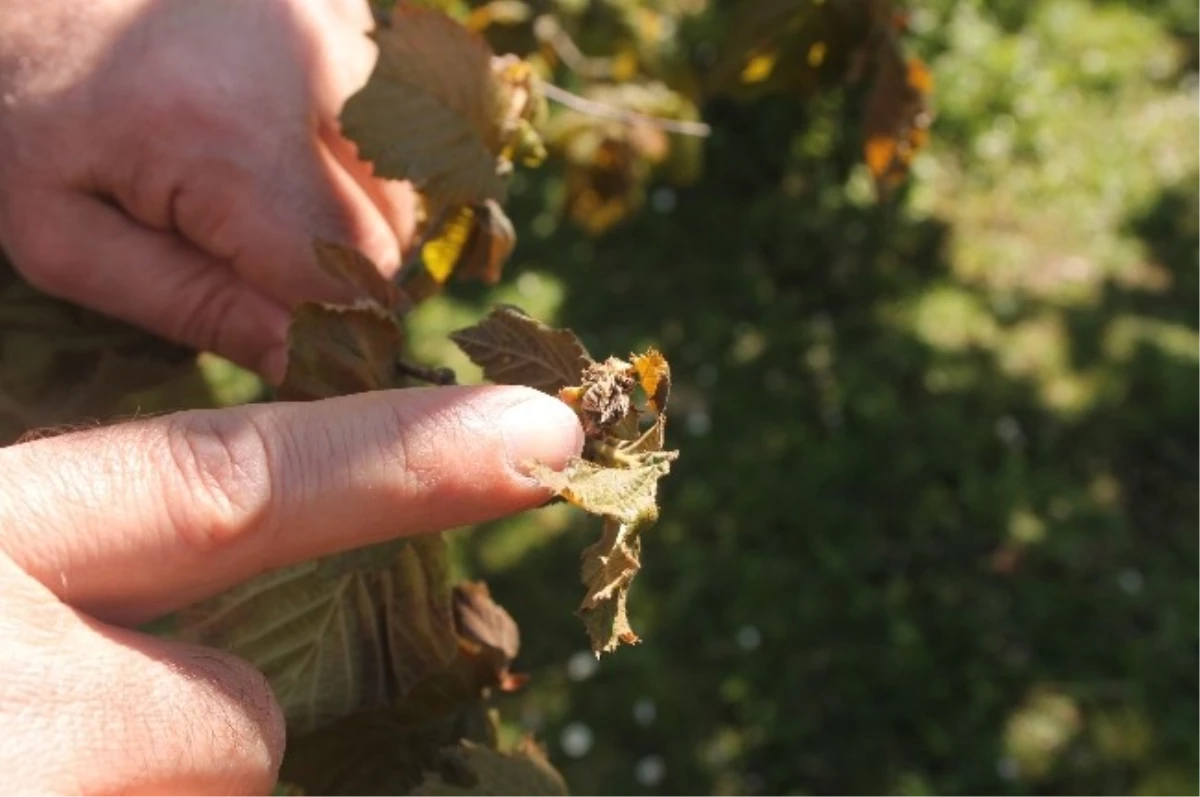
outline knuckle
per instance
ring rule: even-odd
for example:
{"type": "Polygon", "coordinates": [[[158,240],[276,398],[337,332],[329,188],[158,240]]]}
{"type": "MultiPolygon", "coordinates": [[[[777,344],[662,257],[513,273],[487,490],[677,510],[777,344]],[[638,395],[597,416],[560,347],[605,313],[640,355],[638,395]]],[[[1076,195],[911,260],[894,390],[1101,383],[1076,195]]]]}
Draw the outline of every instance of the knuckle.
{"type": "Polygon", "coordinates": [[[166,444],[172,476],[166,486],[166,505],[172,514],[171,520],[178,534],[201,551],[207,552],[243,538],[253,530],[265,526],[272,505],[273,477],[268,446],[264,435],[246,414],[218,411],[198,411],[173,415],[166,426],[166,444]]]}

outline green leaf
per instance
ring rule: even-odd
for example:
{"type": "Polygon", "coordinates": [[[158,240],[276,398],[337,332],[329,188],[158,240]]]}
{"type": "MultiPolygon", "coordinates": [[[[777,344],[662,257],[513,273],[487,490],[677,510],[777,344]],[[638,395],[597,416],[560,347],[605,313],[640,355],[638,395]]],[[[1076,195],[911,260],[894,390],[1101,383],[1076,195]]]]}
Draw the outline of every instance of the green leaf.
{"type": "Polygon", "coordinates": [[[412,181],[430,202],[435,216],[446,208],[504,198],[507,161],[499,157],[505,145],[509,97],[505,85],[492,71],[492,53],[483,39],[439,11],[409,2],[395,8],[392,25],[371,34],[379,48],[379,59],[366,85],[346,102],[341,117],[343,133],[358,146],[360,156],[374,163],[376,176],[412,181]]]}
{"type": "Polygon", "coordinates": [[[441,752],[438,772],[433,772],[411,793],[417,795],[567,795],[567,787],[561,776],[548,762],[544,752],[529,739],[525,737],[514,751],[505,753],[467,741],[441,752]]]}
{"type": "Polygon", "coordinates": [[[359,710],[385,707],[411,694],[416,685],[449,667],[459,652],[452,624],[444,546],[440,537],[432,536],[406,542],[390,543],[268,573],[180,613],[176,630],[181,639],[230,651],[250,661],[266,675],[287,719],[289,733],[306,733],[359,710]]]}
{"type": "Polygon", "coordinates": [[[471,360],[482,369],[486,378],[500,384],[527,385],[555,396],[562,388],[578,383],[583,371],[591,361],[584,346],[570,330],[552,328],[532,318],[516,307],[500,306],[493,310],[488,317],[474,326],[452,333],[450,337],[471,360]]]}
{"type": "Polygon", "coordinates": [[[289,333],[289,358],[285,380],[278,391],[282,400],[313,400],[368,391],[404,386],[404,381],[396,366],[404,345],[404,332],[393,316],[372,300],[362,300],[351,306],[304,303],[294,312],[289,333]]]}

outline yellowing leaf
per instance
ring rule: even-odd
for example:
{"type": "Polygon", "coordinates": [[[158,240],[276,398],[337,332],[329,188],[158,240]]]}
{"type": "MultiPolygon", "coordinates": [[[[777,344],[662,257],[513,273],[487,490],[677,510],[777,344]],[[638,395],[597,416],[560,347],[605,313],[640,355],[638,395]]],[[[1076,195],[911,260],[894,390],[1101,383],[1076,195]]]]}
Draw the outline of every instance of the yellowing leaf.
{"type": "Polygon", "coordinates": [[[591,361],[586,350],[576,336],[568,330],[554,329],[532,318],[516,307],[502,306],[495,308],[482,322],[449,335],[470,360],[482,369],[486,378],[500,384],[528,385],[554,396],[561,388],[577,383],[584,369],[591,361]]]}
{"type": "Polygon", "coordinates": [[[927,143],[930,120],[928,97],[932,90],[932,73],[919,58],[904,59],[895,43],[880,51],[875,83],[868,98],[864,124],[865,130],[864,158],[881,192],[886,193],[904,181],[914,155],[927,143]]]}
{"type": "Polygon", "coordinates": [[[489,201],[477,206],[465,206],[452,213],[436,234],[423,245],[421,252],[422,269],[404,284],[405,292],[415,301],[420,301],[437,292],[455,274],[464,279],[478,279],[488,284],[499,282],[503,267],[515,245],[515,234],[510,221],[498,203],[489,201]]]}
{"type": "Polygon", "coordinates": [[[404,344],[403,332],[393,316],[377,304],[368,300],[362,300],[351,306],[304,303],[294,312],[289,334],[289,359],[284,381],[278,391],[282,400],[312,400],[367,391],[403,386],[396,365],[404,344]]]}
{"type": "Polygon", "coordinates": [[[614,650],[621,644],[634,644],[640,640],[629,624],[626,610],[628,589],[640,567],[641,533],[657,519],[656,493],[658,480],[669,472],[669,462],[676,457],[677,451],[645,455],[629,467],[610,467],[574,458],[563,471],[555,471],[537,463],[531,464],[531,475],[542,484],[573,504],[605,518],[602,539],[584,550],[580,574],[587,591],[578,611],[590,638],[593,650],[597,655],[614,650]]]}
{"type": "Polygon", "coordinates": [[[747,61],[741,72],[740,78],[743,83],[750,84],[762,82],[770,76],[778,60],[778,53],[773,51],[752,55],[747,61]]]}
{"type": "Polygon", "coordinates": [[[664,413],[669,397],[671,380],[669,366],[664,356],[658,350],[650,349],[642,355],[636,355],[631,358],[633,367],[637,373],[642,387],[650,403],[650,409],[656,413],[664,413]]]}
{"type": "Polygon", "coordinates": [[[503,176],[509,166],[498,157],[504,146],[510,97],[492,70],[492,52],[480,37],[439,11],[408,2],[395,7],[392,24],[371,34],[379,47],[379,58],[367,84],[347,101],[340,116],[344,134],[357,144],[361,156],[375,164],[375,173],[382,177],[410,180],[423,193],[435,213],[453,206],[503,199],[505,192],[503,176]]]}
{"type": "Polygon", "coordinates": [[[318,264],[330,275],[354,288],[362,298],[373,300],[385,308],[393,308],[397,302],[397,293],[395,288],[381,273],[372,261],[354,248],[321,240],[315,240],[313,245],[318,264]]]}
{"type": "Polygon", "coordinates": [[[429,773],[426,778],[411,794],[433,796],[464,795],[564,795],[568,793],[565,782],[549,763],[544,752],[526,736],[514,751],[505,753],[466,740],[454,748],[444,749],[438,757],[439,769],[429,773]]]}

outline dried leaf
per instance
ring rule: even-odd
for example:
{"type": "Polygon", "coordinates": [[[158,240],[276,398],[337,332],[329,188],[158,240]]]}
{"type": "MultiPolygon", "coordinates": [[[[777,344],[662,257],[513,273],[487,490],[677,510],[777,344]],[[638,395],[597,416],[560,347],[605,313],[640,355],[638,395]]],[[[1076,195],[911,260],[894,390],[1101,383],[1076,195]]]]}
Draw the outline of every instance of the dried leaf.
{"type": "Polygon", "coordinates": [[[507,611],[493,601],[486,583],[477,581],[461,583],[455,586],[452,595],[452,604],[457,632],[463,637],[477,644],[493,648],[501,652],[509,662],[516,658],[520,644],[519,629],[507,611]]]}
{"type": "Polygon", "coordinates": [[[377,176],[411,180],[437,212],[450,207],[504,199],[506,164],[499,156],[505,147],[510,99],[505,86],[492,72],[492,53],[484,40],[438,10],[406,2],[394,8],[392,26],[376,30],[372,35],[379,47],[379,58],[367,84],[344,104],[341,119],[344,134],[357,144],[361,156],[374,163],[377,176]]]}
{"type": "Polygon", "coordinates": [[[431,772],[411,794],[433,796],[444,795],[564,795],[568,793],[565,782],[549,763],[544,752],[527,736],[518,745],[515,751],[506,753],[466,741],[442,751],[437,772],[431,772]]]}
{"type": "Polygon", "coordinates": [[[361,298],[371,299],[388,309],[393,308],[397,303],[398,296],[395,288],[380,272],[377,266],[367,257],[352,247],[315,239],[313,245],[318,264],[333,277],[351,286],[359,293],[361,298]]]}
{"type": "Polygon", "coordinates": [[[294,312],[289,333],[289,359],[284,381],[278,391],[282,400],[312,400],[402,386],[404,382],[395,365],[403,350],[404,334],[394,317],[374,301],[361,300],[352,306],[304,303],[294,312]]]}
{"type": "Polygon", "coordinates": [[[583,345],[571,331],[552,328],[530,317],[518,308],[510,306],[496,307],[480,324],[452,333],[450,337],[471,360],[482,369],[486,378],[500,384],[526,385],[554,395],[564,387],[578,383],[583,371],[591,361],[583,345]]]}
{"type": "Polygon", "coordinates": [[[579,611],[597,655],[638,641],[626,614],[628,588],[640,567],[640,534],[657,520],[657,481],[668,473],[678,451],[663,451],[671,372],[664,355],[653,349],[631,357],[631,363],[613,357],[601,363],[592,362],[570,330],[550,329],[513,308],[500,308],[476,327],[456,333],[453,338],[492,381],[531,385],[556,394],[579,414],[588,440],[583,458],[573,458],[561,472],[537,462],[521,463],[539,483],[576,506],[605,518],[603,537],[583,552],[581,575],[587,590],[579,611]],[[643,430],[631,395],[638,384],[645,392],[652,423],[643,430]],[[529,352],[536,352],[531,366],[529,352]]]}
{"type": "Polygon", "coordinates": [[[621,644],[636,644],[641,640],[630,626],[627,615],[628,590],[641,565],[640,560],[641,543],[640,536],[641,524],[624,524],[612,518],[606,518],[601,539],[586,549],[582,555],[581,576],[587,591],[577,613],[583,620],[595,653],[612,652],[621,644]]]}

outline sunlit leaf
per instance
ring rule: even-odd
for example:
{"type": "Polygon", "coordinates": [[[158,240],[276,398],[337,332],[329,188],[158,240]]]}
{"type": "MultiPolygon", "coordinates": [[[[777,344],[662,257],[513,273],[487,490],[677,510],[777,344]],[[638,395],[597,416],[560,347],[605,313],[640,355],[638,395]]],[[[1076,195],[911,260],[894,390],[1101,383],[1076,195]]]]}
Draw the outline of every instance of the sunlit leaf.
{"type": "Polygon", "coordinates": [[[406,2],[395,9],[392,24],[371,34],[379,47],[379,59],[366,85],[346,102],[341,117],[344,134],[357,144],[361,156],[373,162],[378,176],[412,181],[436,210],[504,198],[506,164],[498,157],[504,147],[510,97],[492,70],[492,53],[484,40],[438,10],[406,2]]]}
{"type": "Polygon", "coordinates": [[[511,306],[496,307],[481,323],[453,333],[450,337],[475,364],[482,368],[486,379],[501,384],[527,385],[553,395],[564,387],[578,383],[581,374],[590,361],[587,351],[572,331],[552,328],[532,318],[519,309],[511,306]]]}

